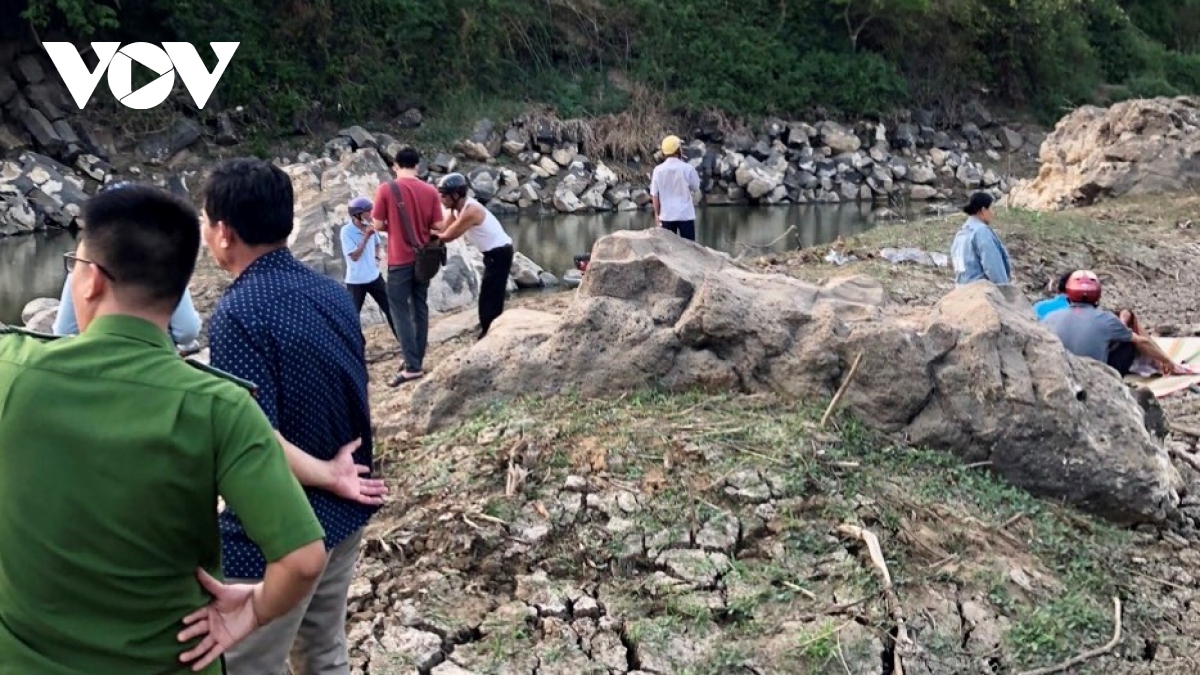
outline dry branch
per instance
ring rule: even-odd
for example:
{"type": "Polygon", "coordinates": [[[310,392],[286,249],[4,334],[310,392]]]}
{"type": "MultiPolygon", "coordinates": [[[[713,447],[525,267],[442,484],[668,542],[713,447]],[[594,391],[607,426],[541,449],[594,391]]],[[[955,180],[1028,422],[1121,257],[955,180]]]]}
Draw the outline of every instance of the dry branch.
{"type": "Polygon", "coordinates": [[[848,373],[829,404],[820,422],[820,428],[824,429],[826,426],[830,417],[841,400],[852,381],[859,367],[863,358],[863,352],[860,351],[856,357],[848,373]]]}
{"type": "Polygon", "coordinates": [[[1064,671],[1083,662],[1101,655],[1111,652],[1121,640],[1122,634],[1121,603],[1119,597],[1114,597],[1114,632],[1111,640],[1102,647],[1087,651],[1056,665],[1022,672],[1018,675],[1048,675],[1064,671]]]}
{"type": "Polygon", "coordinates": [[[517,463],[517,459],[516,454],[518,449],[523,443],[519,442],[510,447],[508,461],[508,469],[506,473],[506,480],[505,497],[513,497],[524,482],[529,471],[517,463]]]}
{"type": "Polygon", "coordinates": [[[904,675],[901,653],[913,647],[913,643],[908,635],[902,607],[894,590],[891,577],[877,537],[870,530],[856,526],[845,524],[838,527],[838,533],[860,540],[866,544],[872,562],[882,578],[884,595],[896,629],[893,652],[893,675],[904,675]]]}

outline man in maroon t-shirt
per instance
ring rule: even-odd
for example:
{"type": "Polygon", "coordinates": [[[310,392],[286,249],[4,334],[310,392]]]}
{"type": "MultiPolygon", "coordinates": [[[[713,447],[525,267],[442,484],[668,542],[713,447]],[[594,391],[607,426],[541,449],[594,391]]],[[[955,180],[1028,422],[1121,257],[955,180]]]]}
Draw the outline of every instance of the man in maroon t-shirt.
{"type": "Polygon", "coordinates": [[[378,186],[372,213],[374,229],[387,232],[387,255],[388,259],[387,290],[393,323],[402,348],[404,363],[401,370],[388,384],[393,387],[421,378],[428,333],[428,315],[427,298],[429,282],[419,283],[414,278],[415,252],[391,187],[393,181],[397,185],[418,246],[423,246],[428,242],[432,225],[440,223],[443,217],[440,197],[436,188],[416,177],[420,156],[414,148],[406,147],[397,153],[394,162],[395,180],[378,186]]]}

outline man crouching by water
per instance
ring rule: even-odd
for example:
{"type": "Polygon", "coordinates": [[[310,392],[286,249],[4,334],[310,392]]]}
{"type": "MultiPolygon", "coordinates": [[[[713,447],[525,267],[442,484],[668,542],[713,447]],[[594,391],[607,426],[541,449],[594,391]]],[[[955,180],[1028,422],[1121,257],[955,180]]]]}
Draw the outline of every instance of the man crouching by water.
{"type": "MultiPolygon", "coordinates": [[[[294,640],[299,648],[292,670],[314,675],[349,675],[345,630],[347,595],[354,573],[363,528],[381,503],[386,489],[382,480],[367,478],[372,462],[372,438],[363,334],[352,299],[341,284],[304,266],[286,247],[293,225],[293,188],[289,176],[268,161],[236,158],[216,166],[204,185],[203,236],[217,263],[236,278],[221,298],[209,323],[212,365],[258,385],[257,401],[278,433],[288,461],[324,527],[329,560],[313,592],[297,608],[235,648],[227,655],[229,675],[264,675],[285,672],[294,640]]],[[[236,504],[221,513],[224,570],[227,576],[256,583],[265,577],[272,550],[259,546],[236,504]]]]}
{"type": "Polygon", "coordinates": [[[5,328],[0,342],[0,674],[41,675],[223,673],[222,654],[252,632],[282,616],[302,601],[325,566],[322,529],[289,467],[270,424],[245,388],[188,364],[176,354],[167,327],[192,274],[199,247],[198,219],[192,207],[155,188],[135,185],[103,191],[85,204],[79,250],[64,256],[80,336],[55,339],[5,328]],[[254,585],[227,585],[220,581],[221,549],[217,518],[218,494],[240,514],[249,537],[266,553],[267,573],[254,585]]]}

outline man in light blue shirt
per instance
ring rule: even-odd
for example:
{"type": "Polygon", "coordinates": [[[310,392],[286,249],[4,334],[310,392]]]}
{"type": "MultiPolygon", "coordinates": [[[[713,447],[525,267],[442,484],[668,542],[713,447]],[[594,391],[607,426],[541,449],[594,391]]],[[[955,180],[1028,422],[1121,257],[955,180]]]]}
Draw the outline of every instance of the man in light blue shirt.
{"type": "MultiPolygon", "coordinates": [[[[184,347],[191,345],[198,339],[201,331],[202,321],[195,307],[189,291],[185,289],[181,299],[170,319],[169,330],[170,337],[177,346],[184,347]]],[[[53,328],[54,335],[75,335],[79,333],[71,292],[72,275],[68,273],[61,293],[60,302],[53,328]]]]}
{"type": "Polygon", "coordinates": [[[370,295],[382,312],[394,335],[395,330],[392,320],[386,285],[378,265],[378,248],[379,234],[371,225],[372,202],[365,197],[355,197],[349,204],[350,221],[341,228],[340,239],[346,266],[345,283],[353,299],[357,311],[361,312],[366,296],[370,295]]]}
{"type": "MultiPolygon", "coordinates": [[[[185,288],[181,299],[170,318],[168,332],[174,344],[184,353],[198,351],[200,346],[196,342],[199,338],[202,326],[202,320],[195,307],[189,290],[185,288]]],[[[72,274],[70,268],[65,268],[67,274],[61,294],[58,310],[52,330],[55,335],[78,335],[79,329],[71,292],[72,274]]],[[[102,187],[99,192],[135,185],[128,181],[119,181],[102,187]]],[[[64,266],[69,262],[64,258],[64,266]]]]}
{"type": "Polygon", "coordinates": [[[955,236],[951,250],[951,256],[956,274],[956,283],[960,285],[986,279],[997,285],[1010,284],[1012,275],[1011,263],[1004,245],[989,225],[994,213],[992,209],[993,197],[985,192],[976,192],[963,210],[970,216],[955,236]]]}

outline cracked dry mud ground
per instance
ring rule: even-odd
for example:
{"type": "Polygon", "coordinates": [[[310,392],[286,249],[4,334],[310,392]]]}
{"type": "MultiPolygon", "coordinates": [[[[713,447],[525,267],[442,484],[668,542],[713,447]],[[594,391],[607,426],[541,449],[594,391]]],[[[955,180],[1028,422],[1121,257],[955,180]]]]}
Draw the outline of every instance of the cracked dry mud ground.
{"type": "Polygon", "coordinates": [[[838,535],[838,524],[860,524],[878,535],[916,649],[905,658],[906,673],[1014,673],[1055,662],[1107,641],[1112,629],[1111,596],[1125,601],[1125,640],[1116,651],[1071,672],[1193,673],[1192,659],[1200,656],[1190,637],[1200,625],[1200,605],[1191,610],[1193,581],[1185,569],[1200,557],[1152,533],[1124,532],[1037,500],[939,454],[894,446],[841,419],[836,430],[819,430],[820,409],[755,397],[631,394],[614,401],[557,400],[514,404],[420,442],[398,442],[384,451],[383,471],[395,479],[393,500],[369,528],[349,610],[353,672],[380,674],[546,674],[890,673],[893,621],[863,544],[838,535]]]}

